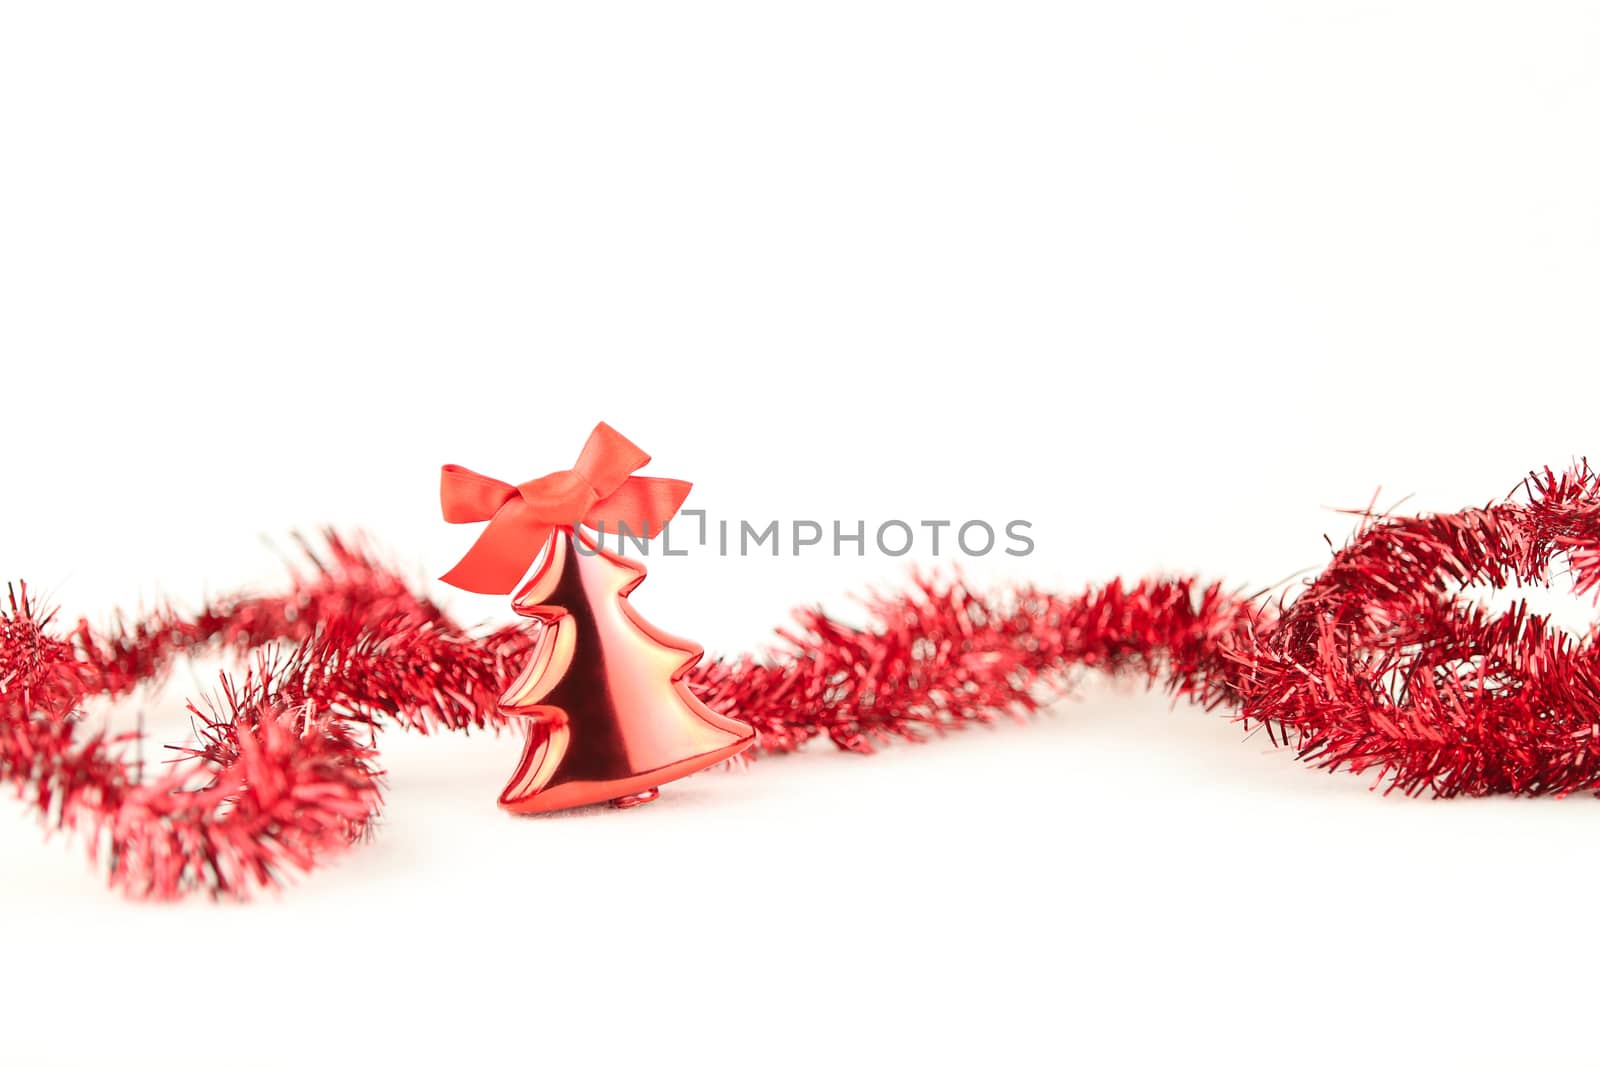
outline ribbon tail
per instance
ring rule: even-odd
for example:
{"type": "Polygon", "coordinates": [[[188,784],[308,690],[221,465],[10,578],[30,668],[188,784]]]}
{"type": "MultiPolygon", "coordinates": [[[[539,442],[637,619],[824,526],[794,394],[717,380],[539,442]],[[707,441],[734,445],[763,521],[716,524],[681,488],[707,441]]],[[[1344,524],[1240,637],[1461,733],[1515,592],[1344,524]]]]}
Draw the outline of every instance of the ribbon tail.
{"type": "Polygon", "coordinates": [[[553,527],[514,502],[499,511],[460,562],[440,580],[471,593],[503,594],[512,592],[552,534],[553,527]]]}

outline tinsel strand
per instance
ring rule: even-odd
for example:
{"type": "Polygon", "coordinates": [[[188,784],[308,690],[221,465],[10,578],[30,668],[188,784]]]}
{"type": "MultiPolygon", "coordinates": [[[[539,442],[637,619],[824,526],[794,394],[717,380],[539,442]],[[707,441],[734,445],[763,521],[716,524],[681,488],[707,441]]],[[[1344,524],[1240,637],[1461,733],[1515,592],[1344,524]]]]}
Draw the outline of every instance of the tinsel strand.
{"type": "MultiPolygon", "coordinates": [[[[1274,601],[1182,577],[1110,582],[1069,597],[1025,587],[986,597],[955,579],[919,579],[906,593],[869,599],[869,622],[852,627],[816,609],[798,613],[773,653],[698,663],[689,684],[714,709],[753,724],[762,753],[790,752],[821,736],[854,753],[1040,709],[1086,669],[1141,678],[1209,708],[1224,706],[1316,766],[1377,774],[1386,788],[1442,796],[1600,791],[1600,664],[1593,633],[1574,638],[1521,605],[1498,617],[1476,602],[1472,590],[1547,584],[1563,561],[1579,593],[1600,590],[1600,484],[1586,463],[1559,474],[1543,470],[1509,500],[1452,514],[1409,517],[1370,515],[1319,576],[1274,601]]],[[[425,731],[505,727],[495,701],[539,640],[536,626],[467,630],[365,547],[330,534],[306,552],[282,594],[222,597],[192,615],[165,609],[98,629],[83,621],[67,629],[18,587],[0,610],[0,776],[54,828],[80,833],[117,887],[136,897],[172,898],[196,890],[237,898],[311,867],[369,832],[383,802],[374,739],[384,724],[425,731]],[[137,757],[141,737],[94,730],[86,701],[123,695],[163,674],[176,657],[221,650],[246,656],[250,665],[193,714],[198,740],[156,774],[137,757]]]]}

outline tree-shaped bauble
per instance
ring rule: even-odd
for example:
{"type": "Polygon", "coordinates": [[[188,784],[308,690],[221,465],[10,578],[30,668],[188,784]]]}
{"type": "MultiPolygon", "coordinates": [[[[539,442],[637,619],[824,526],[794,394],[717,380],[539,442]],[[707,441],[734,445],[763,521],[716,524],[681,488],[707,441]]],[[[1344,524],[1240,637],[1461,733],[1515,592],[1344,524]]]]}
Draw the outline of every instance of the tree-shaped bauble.
{"type": "Polygon", "coordinates": [[[664,634],[640,617],[626,598],[646,575],[643,565],[603,550],[580,526],[618,528],[653,538],[682,503],[690,483],[631,475],[650,458],[603,422],[596,427],[573,469],[514,486],[453,466],[444,467],[441,496],[446,521],[490,523],[466,557],[443,580],[475,592],[509,592],[542,551],[539,569],[513,598],[513,609],[542,627],[532,660],[499,700],[503,712],[528,718],[528,740],[520,766],[500,798],[501,806],[518,813],[537,813],[608,801],[625,807],[655,798],[657,786],[734,756],[755,740],[751,726],[709,711],[688,689],[683,679],[704,653],[697,644],[664,634]]]}

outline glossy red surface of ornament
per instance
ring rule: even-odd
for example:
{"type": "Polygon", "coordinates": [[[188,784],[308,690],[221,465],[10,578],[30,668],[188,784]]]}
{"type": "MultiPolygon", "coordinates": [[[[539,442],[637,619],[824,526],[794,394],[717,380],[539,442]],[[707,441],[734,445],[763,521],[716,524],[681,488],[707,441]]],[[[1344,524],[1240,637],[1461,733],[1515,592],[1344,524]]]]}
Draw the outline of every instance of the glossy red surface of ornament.
{"type": "Polygon", "coordinates": [[[691,693],[684,679],[704,654],[700,645],[665,634],[639,616],[626,597],[647,575],[643,566],[603,550],[585,534],[561,530],[554,534],[539,572],[515,595],[513,610],[542,624],[541,638],[527,669],[499,698],[502,713],[530,718],[527,745],[521,763],[499,800],[505,809],[525,815],[609,801],[619,808],[651,801],[656,787],[732,757],[750,745],[756,736],[750,725],[713,713],[691,693]]]}
{"type": "Polygon", "coordinates": [[[521,675],[499,698],[500,712],[527,720],[528,738],[522,761],[500,799],[501,807],[525,815],[604,802],[626,808],[654,800],[657,786],[734,756],[754,741],[754,728],[710,711],[688,688],[684,678],[705,654],[699,645],[664,634],[639,617],[626,598],[645,576],[644,566],[603,551],[579,526],[623,528],[648,538],[656,536],[682,503],[691,483],[634,475],[651,457],[603,421],[592,431],[573,468],[514,485],[451,464],[441,470],[441,507],[447,522],[489,522],[466,556],[442,580],[476,592],[508,592],[537,558],[543,561],[535,576],[513,597],[513,610],[537,623],[537,642],[521,675]]]}

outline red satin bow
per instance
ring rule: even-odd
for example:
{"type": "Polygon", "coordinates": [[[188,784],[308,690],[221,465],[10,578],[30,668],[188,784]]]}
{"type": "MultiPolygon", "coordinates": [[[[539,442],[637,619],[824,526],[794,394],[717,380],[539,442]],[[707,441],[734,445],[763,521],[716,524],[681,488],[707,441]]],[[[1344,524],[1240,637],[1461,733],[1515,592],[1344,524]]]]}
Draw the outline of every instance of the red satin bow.
{"type": "Polygon", "coordinates": [[[692,483],[674,479],[634,476],[630,473],[649,463],[649,456],[603,421],[592,431],[574,467],[514,486],[456,465],[444,465],[441,474],[441,502],[444,520],[451,523],[489,522],[466,556],[442,580],[465,590],[482,593],[511,592],[557,528],[582,524],[596,529],[600,524],[625,525],[630,534],[655,537],[686,498],[692,483]]]}

